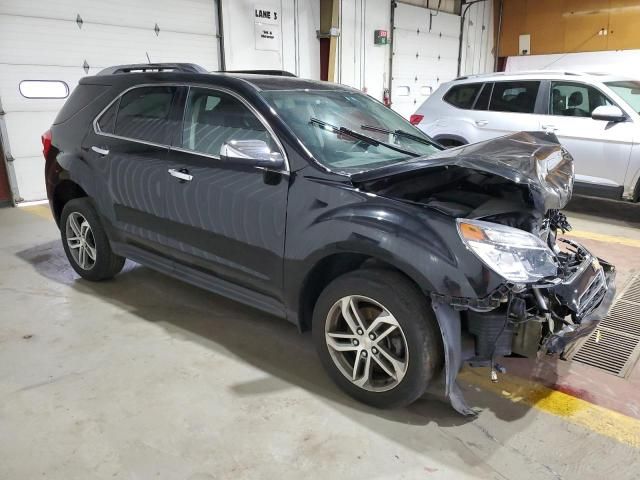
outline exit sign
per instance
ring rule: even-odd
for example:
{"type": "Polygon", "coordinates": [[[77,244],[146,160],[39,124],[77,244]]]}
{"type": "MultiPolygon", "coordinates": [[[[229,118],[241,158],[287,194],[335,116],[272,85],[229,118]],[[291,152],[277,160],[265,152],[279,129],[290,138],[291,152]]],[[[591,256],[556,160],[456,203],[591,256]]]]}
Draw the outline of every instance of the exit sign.
{"type": "Polygon", "coordinates": [[[374,44],[377,45],[384,45],[388,44],[388,32],[385,30],[375,30],[374,33],[374,44]]]}

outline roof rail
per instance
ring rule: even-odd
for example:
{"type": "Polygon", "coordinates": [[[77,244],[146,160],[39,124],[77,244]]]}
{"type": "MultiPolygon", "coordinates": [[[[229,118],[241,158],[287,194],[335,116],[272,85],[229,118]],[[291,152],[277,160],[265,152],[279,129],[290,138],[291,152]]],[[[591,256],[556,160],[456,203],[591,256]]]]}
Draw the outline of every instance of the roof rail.
{"type": "Polygon", "coordinates": [[[99,75],[107,75],[127,73],[163,72],[197,73],[208,73],[206,69],[198,65],[189,63],[149,63],[145,64],[135,64],[119,65],[105,68],[96,74],[99,75]]]}
{"type": "Polygon", "coordinates": [[[488,77],[500,76],[539,75],[557,75],[578,76],[591,75],[590,73],[580,72],[581,71],[558,70],[522,70],[520,71],[509,71],[493,72],[477,74],[471,74],[455,78],[454,81],[470,79],[480,79],[488,77]]]}
{"type": "Polygon", "coordinates": [[[277,76],[296,77],[296,75],[290,72],[282,70],[272,70],[266,69],[268,70],[243,70],[223,71],[215,72],[218,73],[243,74],[251,74],[264,75],[277,76]]]}

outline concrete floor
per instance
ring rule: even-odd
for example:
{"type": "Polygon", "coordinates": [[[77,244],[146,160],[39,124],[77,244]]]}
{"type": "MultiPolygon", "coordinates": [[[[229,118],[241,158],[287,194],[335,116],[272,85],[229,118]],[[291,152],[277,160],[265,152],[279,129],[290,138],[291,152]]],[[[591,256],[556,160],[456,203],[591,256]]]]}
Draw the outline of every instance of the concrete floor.
{"type": "MultiPolygon", "coordinates": [[[[0,210],[0,479],[190,479],[409,478],[460,479],[640,479],[640,443],[598,433],[604,431],[588,422],[580,424],[544,410],[544,397],[528,403],[506,398],[505,393],[465,380],[462,385],[470,403],[483,409],[477,418],[461,418],[446,404],[428,397],[401,411],[378,411],[349,400],[327,379],[316,357],[308,335],[299,335],[292,325],[130,263],[114,281],[96,284],[79,280],[68,265],[54,225],[45,207],[0,210]]],[[[640,235],[625,219],[610,227],[581,213],[574,215],[580,230],[639,239],[640,235]]],[[[634,436],[640,421],[603,409],[595,411],[604,423],[627,422],[634,436]]],[[[639,249],[628,245],[627,258],[638,258],[639,249]]],[[[640,263],[620,266],[628,277],[640,263]]]]}

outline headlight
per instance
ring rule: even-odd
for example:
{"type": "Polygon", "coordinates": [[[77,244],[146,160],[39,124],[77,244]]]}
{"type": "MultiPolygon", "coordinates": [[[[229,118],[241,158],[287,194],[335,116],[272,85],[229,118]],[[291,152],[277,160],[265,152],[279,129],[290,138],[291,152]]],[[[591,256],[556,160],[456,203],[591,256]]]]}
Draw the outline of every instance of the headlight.
{"type": "Polygon", "coordinates": [[[458,232],[465,245],[485,264],[495,272],[507,280],[516,283],[530,283],[535,282],[543,278],[557,275],[557,265],[553,253],[541,239],[527,232],[498,224],[475,220],[457,219],[458,232]]]}

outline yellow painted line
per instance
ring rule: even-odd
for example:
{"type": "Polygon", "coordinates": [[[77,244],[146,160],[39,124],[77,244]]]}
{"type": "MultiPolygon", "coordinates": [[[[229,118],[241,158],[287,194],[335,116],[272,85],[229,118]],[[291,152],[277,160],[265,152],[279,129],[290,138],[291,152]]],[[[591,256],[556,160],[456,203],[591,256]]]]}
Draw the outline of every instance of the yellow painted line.
{"type": "Polygon", "coordinates": [[[546,387],[538,383],[507,374],[499,375],[500,380],[497,384],[490,381],[488,368],[464,368],[458,376],[459,381],[468,383],[495,394],[514,403],[524,404],[544,412],[561,418],[567,421],[636,448],[640,448],[640,419],[633,418],[561,392],[546,387]]]}
{"type": "Polygon", "coordinates": [[[606,243],[614,243],[629,246],[640,248],[640,239],[634,239],[625,237],[609,235],[586,231],[574,230],[566,234],[567,237],[573,237],[593,240],[600,241],[606,243]]]}
{"type": "Polygon", "coordinates": [[[52,220],[52,215],[48,204],[42,204],[40,205],[33,205],[22,207],[21,206],[21,210],[48,220],[52,220]]]}

